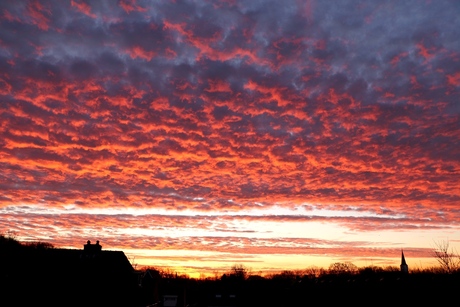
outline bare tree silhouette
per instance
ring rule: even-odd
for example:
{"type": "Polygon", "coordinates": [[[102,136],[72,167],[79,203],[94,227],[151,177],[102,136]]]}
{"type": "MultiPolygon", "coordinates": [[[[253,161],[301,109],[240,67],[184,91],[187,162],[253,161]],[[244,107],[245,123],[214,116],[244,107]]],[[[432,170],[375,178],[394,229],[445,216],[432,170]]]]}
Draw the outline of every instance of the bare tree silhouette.
{"type": "Polygon", "coordinates": [[[449,241],[439,241],[435,242],[434,256],[440,265],[442,270],[447,273],[452,273],[456,271],[460,270],[460,256],[457,251],[451,248],[450,247],[449,241]]]}
{"type": "Polygon", "coordinates": [[[307,276],[311,278],[317,278],[326,273],[326,270],[323,268],[312,265],[313,266],[308,267],[305,269],[304,270],[304,274],[307,276]]]}
{"type": "Polygon", "coordinates": [[[247,278],[250,273],[249,271],[250,271],[247,267],[241,264],[236,264],[231,267],[231,271],[230,276],[243,280],[247,279],[247,278]]]}
{"type": "Polygon", "coordinates": [[[350,262],[337,262],[330,265],[328,271],[331,274],[354,274],[358,272],[358,267],[352,263],[350,262]]]}

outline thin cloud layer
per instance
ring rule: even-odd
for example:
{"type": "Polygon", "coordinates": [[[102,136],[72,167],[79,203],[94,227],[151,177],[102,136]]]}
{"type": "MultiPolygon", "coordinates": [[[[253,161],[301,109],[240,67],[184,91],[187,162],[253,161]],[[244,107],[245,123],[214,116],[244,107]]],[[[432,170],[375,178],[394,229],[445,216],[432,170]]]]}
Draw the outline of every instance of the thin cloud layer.
{"type": "Polygon", "coordinates": [[[147,225],[143,218],[151,218],[158,226],[199,229],[205,224],[214,229],[217,217],[203,220],[203,215],[224,212],[218,219],[241,222],[306,223],[312,220],[337,225],[355,231],[434,229],[458,234],[460,190],[460,43],[460,8],[455,1],[344,1],[332,4],[322,1],[181,1],[73,1],[4,1],[0,7],[0,207],[9,218],[2,222],[4,230],[46,227],[51,219],[60,221],[56,229],[82,228],[81,238],[86,237],[85,227],[129,228],[129,224],[147,225]],[[59,210],[74,205],[82,209],[106,209],[171,210],[178,217],[147,216],[66,215],[65,210],[53,217],[11,208],[39,206],[59,210]],[[291,211],[303,206],[339,212],[334,217],[265,215],[244,216],[246,211],[281,207],[291,211]],[[355,216],[360,210],[374,213],[373,217],[355,216]],[[340,213],[351,209],[352,215],[343,217],[340,213]]]}

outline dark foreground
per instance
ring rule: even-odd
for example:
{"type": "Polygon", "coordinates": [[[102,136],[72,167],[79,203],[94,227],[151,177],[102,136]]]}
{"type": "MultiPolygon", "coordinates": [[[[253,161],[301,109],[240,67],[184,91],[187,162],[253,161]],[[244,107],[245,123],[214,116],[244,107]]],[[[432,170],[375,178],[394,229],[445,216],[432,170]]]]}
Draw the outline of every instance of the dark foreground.
{"type": "Polygon", "coordinates": [[[57,249],[45,244],[24,245],[14,240],[0,236],[0,306],[130,306],[134,307],[153,306],[201,307],[220,306],[250,307],[257,306],[265,307],[316,306],[320,305],[327,306],[382,306],[386,305],[397,306],[444,306],[457,306],[460,298],[460,272],[449,274],[429,272],[421,272],[406,274],[396,271],[386,271],[370,269],[361,270],[354,273],[326,274],[319,276],[287,274],[282,274],[267,278],[235,274],[224,275],[220,278],[211,280],[197,280],[183,277],[171,276],[166,277],[155,270],[135,271],[122,251],[104,251],[98,241],[94,244],[88,241],[81,250],[57,249]]]}
{"type": "Polygon", "coordinates": [[[163,306],[164,297],[175,297],[176,301],[167,306],[193,306],[197,307],[222,306],[309,306],[316,305],[331,306],[335,305],[382,306],[389,304],[396,306],[419,306],[448,304],[453,307],[458,303],[460,286],[458,275],[421,274],[402,276],[391,275],[366,278],[359,276],[330,276],[319,278],[300,278],[284,280],[265,279],[260,277],[251,277],[246,280],[235,281],[213,280],[208,281],[178,278],[162,278],[149,284],[125,283],[116,283],[100,280],[74,279],[63,270],[61,276],[50,279],[45,276],[29,276],[20,270],[14,283],[6,283],[3,279],[1,285],[2,295],[1,306],[156,306],[163,306]]]}

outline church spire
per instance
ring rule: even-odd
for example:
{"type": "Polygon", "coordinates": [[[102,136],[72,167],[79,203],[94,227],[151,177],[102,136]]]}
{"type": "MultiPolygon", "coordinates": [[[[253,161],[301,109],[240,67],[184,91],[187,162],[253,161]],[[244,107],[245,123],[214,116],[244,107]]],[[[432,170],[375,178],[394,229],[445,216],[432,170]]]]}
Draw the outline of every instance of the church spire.
{"type": "Polygon", "coordinates": [[[400,268],[402,273],[408,273],[408,265],[407,265],[403,251],[402,249],[401,252],[401,263],[400,268]]]}

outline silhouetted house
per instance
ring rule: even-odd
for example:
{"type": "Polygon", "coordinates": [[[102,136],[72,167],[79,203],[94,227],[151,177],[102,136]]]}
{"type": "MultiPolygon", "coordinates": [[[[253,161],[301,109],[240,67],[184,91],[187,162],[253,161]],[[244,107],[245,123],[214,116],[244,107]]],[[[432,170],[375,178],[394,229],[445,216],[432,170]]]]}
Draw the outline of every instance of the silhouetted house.
{"type": "Polygon", "coordinates": [[[95,270],[91,272],[98,272],[117,276],[130,275],[134,274],[134,270],[131,264],[125,254],[121,251],[102,251],[102,247],[97,240],[95,245],[88,241],[84,246],[83,252],[79,251],[81,264],[84,269],[90,269],[95,270]]]}
{"type": "Polygon", "coordinates": [[[99,243],[93,244],[89,241],[82,249],[34,248],[22,247],[13,251],[4,251],[1,256],[0,277],[5,291],[13,300],[11,305],[22,306],[29,304],[53,306],[104,306],[113,304],[131,306],[133,298],[137,295],[139,287],[136,273],[123,251],[104,251],[99,243]]]}
{"type": "Polygon", "coordinates": [[[403,251],[401,251],[401,262],[400,269],[403,274],[407,274],[408,272],[408,266],[405,259],[403,251]]]}

